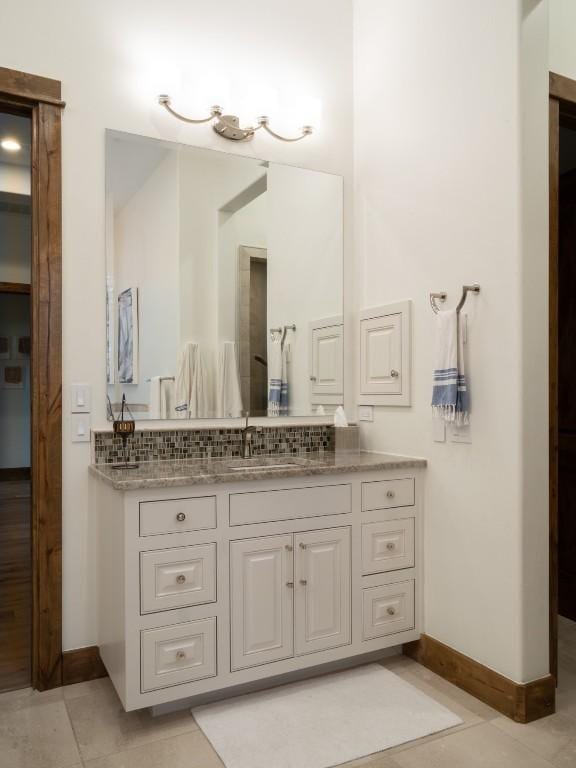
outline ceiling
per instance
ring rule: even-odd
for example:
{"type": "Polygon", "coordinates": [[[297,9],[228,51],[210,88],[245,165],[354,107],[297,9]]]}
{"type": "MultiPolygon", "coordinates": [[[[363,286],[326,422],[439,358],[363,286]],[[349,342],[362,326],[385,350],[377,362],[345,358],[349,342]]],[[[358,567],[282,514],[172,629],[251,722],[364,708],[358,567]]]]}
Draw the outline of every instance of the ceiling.
{"type": "Polygon", "coordinates": [[[26,167],[30,166],[31,128],[31,123],[30,118],[23,116],[4,113],[0,113],[0,141],[5,138],[12,138],[17,140],[21,144],[22,150],[15,152],[11,152],[4,150],[0,147],[0,163],[22,166],[26,167]]]}

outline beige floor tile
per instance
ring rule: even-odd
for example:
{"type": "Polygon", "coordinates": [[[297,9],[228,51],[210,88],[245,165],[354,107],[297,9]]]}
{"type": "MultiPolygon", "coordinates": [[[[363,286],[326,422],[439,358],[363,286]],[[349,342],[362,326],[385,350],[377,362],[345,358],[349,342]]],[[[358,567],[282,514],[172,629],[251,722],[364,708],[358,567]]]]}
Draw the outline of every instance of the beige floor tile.
{"type": "Polygon", "coordinates": [[[206,738],[199,729],[190,733],[161,740],[149,744],[94,760],[84,761],[85,768],[223,768],[222,763],[206,738]]]}
{"type": "Polygon", "coordinates": [[[476,726],[450,734],[429,743],[411,748],[394,755],[394,759],[401,768],[550,768],[551,764],[489,722],[485,722],[476,726]]]}
{"type": "Polygon", "coordinates": [[[32,706],[19,706],[11,711],[6,710],[0,713],[0,768],[70,768],[80,763],[80,757],[68,715],[63,701],[50,701],[40,704],[36,701],[32,706]]]}
{"type": "Polygon", "coordinates": [[[70,700],[101,691],[112,691],[113,687],[112,683],[108,677],[104,677],[96,680],[84,682],[66,686],[62,690],[64,700],[70,700]]]}
{"type": "Polygon", "coordinates": [[[406,658],[405,663],[395,659],[392,664],[382,662],[384,666],[456,714],[464,721],[464,725],[468,726],[483,721],[499,717],[499,713],[479,700],[458,688],[416,662],[406,658]]]}
{"type": "Polygon", "coordinates": [[[0,694],[0,715],[5,712],[12,712],[19,709],[61,701],[63,700],[63,688],[58,688],[43,692],[36,691],[31,688],[26,688],[0,694]]]}
{"type": "Polygon", "coordinates": [[[520,724],[504,717],[493,720],[492,724],[520,742],[545,759],[552,761],[558,753],[568,747],[572,741],[576,741],[576,725],[572,719],[558,713],[527,724],[520,724]]]}
{"type": "Polygon", "coordinates": [[[185,710],[153,718],[147,709],[126,713],[114,690],[110,687],[97,689],[87,694],[68,699],[66,705],[83,760],[90,760],[191,731],[197,730],[197,726],[189,711],[185,710]]]}

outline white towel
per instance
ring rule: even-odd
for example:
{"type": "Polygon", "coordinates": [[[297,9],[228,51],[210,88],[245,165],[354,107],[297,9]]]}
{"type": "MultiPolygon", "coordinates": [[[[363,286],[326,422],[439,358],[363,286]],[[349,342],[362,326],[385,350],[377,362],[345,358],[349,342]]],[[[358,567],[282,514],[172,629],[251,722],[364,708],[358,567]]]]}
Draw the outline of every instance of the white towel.
{"type": "Polygon", "coordinates": [[[205,418],[209,416],[208,390],[206,379],[206,369],[197,343],[187,342],[184,346],[179,356],[175,389],[175,406],[176,416],[180,418],[205,418]]]}
{"type": "Polygon", "coordinates": [[[176,414],[174,410],[174,402],[175,386],[173,377],[163,376],[155,376],[150,379],[149,414],[149,419],[160,419],[177,418],[176,414]]]}
{"type": "Polygon", "coordinates": [[[220,418],[235,417],[241,417],[243,408],[240,387],[236,351],[236,346],[235,342],[229,341],[223,341],[219,354],[218,371],[217,416],[220,418]]]}
{"type": "Polygon", "coordinates": [[[463,334],[458,314],[455,309],[439,311],[437,315],[437,344],[436,361],[433,376],[432,410],[435,416],[449,422],[453,422],[459,425],[465,425],[469,423],[469,398],[464,368],[463,339],[463,334]]]}

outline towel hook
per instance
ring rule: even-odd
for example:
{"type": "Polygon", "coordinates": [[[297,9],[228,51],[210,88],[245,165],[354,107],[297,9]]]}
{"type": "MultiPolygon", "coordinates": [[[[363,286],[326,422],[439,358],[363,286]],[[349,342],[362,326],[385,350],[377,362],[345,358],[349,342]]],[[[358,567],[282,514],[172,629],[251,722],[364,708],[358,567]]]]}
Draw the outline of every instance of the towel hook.
{"type": "MultiPolygon", "coordinates": [[[[462,286],[462,296],[456,308],[456,312],[459,314],[466,301],[467,295],[469,293],[480,294],[480,284],[471,284],[462,286]]],[[[437,314],[440,310],[436,303],[437,300],[444,302],[447,298],[447,292],[434,292],[430,294],[430,302],[432,309],[437,314]]]]}

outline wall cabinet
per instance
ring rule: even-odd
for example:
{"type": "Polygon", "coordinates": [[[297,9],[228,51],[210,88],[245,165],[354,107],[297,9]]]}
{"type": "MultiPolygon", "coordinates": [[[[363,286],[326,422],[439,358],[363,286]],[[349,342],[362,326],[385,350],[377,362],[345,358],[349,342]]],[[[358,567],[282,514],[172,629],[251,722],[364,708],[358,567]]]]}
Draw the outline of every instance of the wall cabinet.
{"type": "Polygon", "coordinates": [[[310,360],[309,366],[310,372],[310,403],[315,404],[341,404],[343,400],[344,383],[343,362],[343,339],[344,327],[341,316],[323,319],[310,323],[309,338],[310,360]]]}
{"type": "Polygon", "coordinates": [[[100,654],[126,710],[176,701],[339,662],[418,639],[422,606],[420,569],[421,525],[421,469],[413,468],[403,474],[396,469],[387,471],[349,471],[311,477],[303,476],[174,488],[150,488],[119,492],[97,480],[94,497],[99,529],[100,654]]]}

